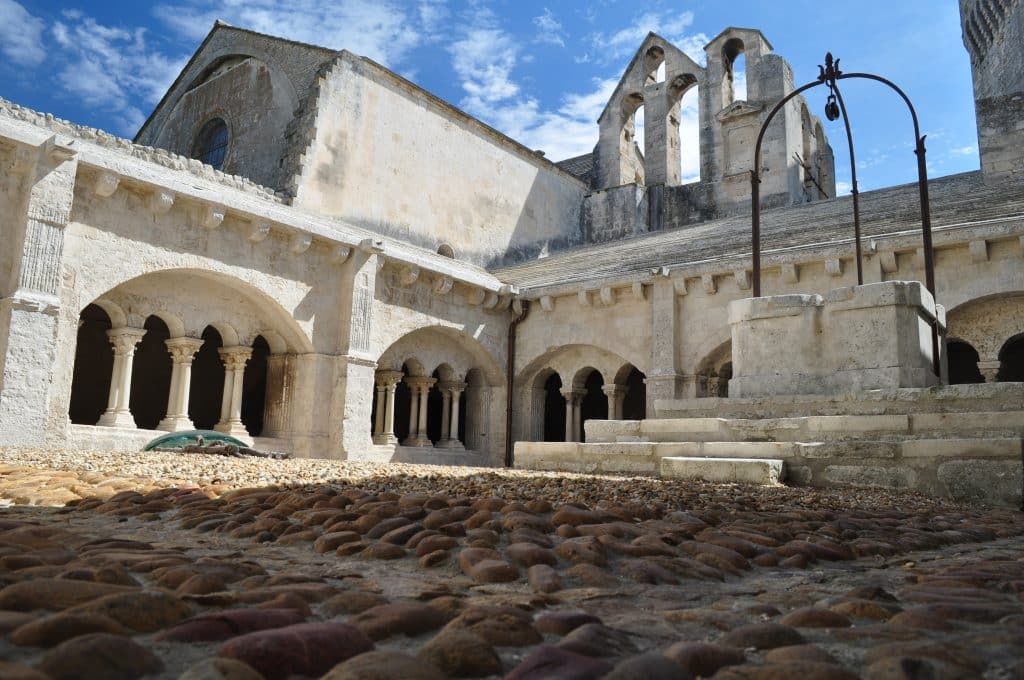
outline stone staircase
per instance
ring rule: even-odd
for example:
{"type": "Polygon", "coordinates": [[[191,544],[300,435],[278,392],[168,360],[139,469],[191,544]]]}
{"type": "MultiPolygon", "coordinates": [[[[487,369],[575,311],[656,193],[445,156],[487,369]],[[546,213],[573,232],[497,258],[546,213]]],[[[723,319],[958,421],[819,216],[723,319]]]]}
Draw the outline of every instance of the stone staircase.
{"type": "Polygon", "coordinates": [[[656,402],[656,418],[640,421],[588,421],[585,425],[587,443],[516,443],[515,467],[579,472],[642,474],[720,482],[822,486],[877,486],[914,489],[964,500],[981,500],[1001,504],[1020,504],[1024,426],[1024,383],[881,390],[837,397],[796,397],[672,400],[656,402]]]}

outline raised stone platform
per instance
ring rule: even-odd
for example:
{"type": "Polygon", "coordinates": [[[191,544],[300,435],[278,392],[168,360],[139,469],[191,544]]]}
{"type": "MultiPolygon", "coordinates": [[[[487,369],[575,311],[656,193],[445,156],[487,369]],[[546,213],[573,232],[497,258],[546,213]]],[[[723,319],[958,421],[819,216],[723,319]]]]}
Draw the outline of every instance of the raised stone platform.
{"type": "Polygon", "coordinates": [[[698,479],[715,482],[733,482],[768,485],[781,482],[784,478],[784,461],[776,459],[764,459],[742,458],[719,459],[692,457],[663,457],[660,462],[661,477],[672,479],[698,479]]]}
{"type": "Polygon", "coordinates": [[[747,479],[741,478],[748,461],[784,463],[784,480],[793,485],[904,488],[959,500],[1019,506],[1024,478],[1024,384],[884,390],[832,398],[715,399],[657,402],[657,411],[674,417],[635,421],[588,421],[585,425],[587,443],[516,443],[515,467],[564,471],[665,475],[678,468],[689,469],[695,479],[765,483],[766,477],[753,474],[747,479]],[[670,458],[687,460],[686,464],[666,463],[670,458]],[[761,409],[767,417],[753,417],[761,409]],[[834,415],[838,411],[854,415],[834,415]]]}

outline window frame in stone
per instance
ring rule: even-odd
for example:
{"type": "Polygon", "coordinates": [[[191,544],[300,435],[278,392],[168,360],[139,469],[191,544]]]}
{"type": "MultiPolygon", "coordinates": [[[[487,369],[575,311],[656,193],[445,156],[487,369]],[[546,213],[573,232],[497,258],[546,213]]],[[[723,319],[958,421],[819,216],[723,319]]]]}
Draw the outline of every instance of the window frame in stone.
{"type": "Polygon", "coordinates": [[[192,157],[218,170],[223,170],[230,148],[231,134],[226,120],[220,116],[215,116],[204,122],[194,140],[192,147],[192,157]],[[223,139],[218,138],[223,134],[223,139]]]}

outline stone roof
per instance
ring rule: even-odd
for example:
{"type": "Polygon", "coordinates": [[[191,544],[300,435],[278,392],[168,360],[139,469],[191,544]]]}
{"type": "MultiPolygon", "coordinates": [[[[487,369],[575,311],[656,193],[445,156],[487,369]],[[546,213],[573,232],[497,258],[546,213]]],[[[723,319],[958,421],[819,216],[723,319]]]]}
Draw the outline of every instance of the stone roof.
{"type": "MultiPolygon", "coordinates": [[[[651,269],[667,266],[676,269],[739,256],[749,257],[751,252],[751,219],[749,213],[662,232],[654,232],[620,240],[563,251],[545,258],[494,270],[500,280],[526,290],[640,274],[649,275],[651,269]]],[[[930,200],[933,228],[1024,214],[1024,193],[1018,184],[986,182],[979,171],[936,179],[929,182],[930,200]]],[[[762,212],[762,254],[805,246],[843,242],[853,238],[852,197],[847,196],[798,206],[768,210],[762,212]]],[[[915,183],[860,194],[862,234],[866,247],[869,237],[920,230],[918,191],[915,183]]]]}
{"type": "Polygon", "coordinates": [[[586,154],[556,162],[557,166],[581,180],[589,186],[592,186],[592,182],[594,167],[594,153],[586,154]]]}

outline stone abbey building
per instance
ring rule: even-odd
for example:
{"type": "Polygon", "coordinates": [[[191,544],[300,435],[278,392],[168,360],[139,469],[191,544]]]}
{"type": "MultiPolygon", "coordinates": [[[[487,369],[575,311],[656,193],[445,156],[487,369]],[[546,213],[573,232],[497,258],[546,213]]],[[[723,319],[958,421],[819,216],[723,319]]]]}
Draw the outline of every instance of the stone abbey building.
{"type": "MultiPolygon", "coordinates": [[[[707,45],[704,67],[654,33],[642,42],[596,124],[600,138],[592,154],[554,163],[368,59],[217,23],[132,142],[0,100],[0,445],[136,449],[161,432],[210,427],[301,456],[499,466],[509,460],[513,442],[559,442],[581,447],[587,420],[642,421],[685,412],[705,418],[789,417],[791,398],[762,402],[730,398],[733,356],[728,303],[751,297],[750,185],[754,140],[770,108],[798,85],[789,65],[757,29],[728,28],[707,45]],[[681,182],[679,102],[693,87],[699,91],[700,181],[681,182]],[[734,96],[733,63],[742,53],[746,62],[747,98],[734,96]],[[633,135],[638,108],[646,121],[643,149],[633,135]]],[[[944,309],[949,382],[979,384],[950,390],[947,411],[984,411],[992,423],[985,435],[1005,442],[976,455],[995,480],[1020,478],[1021,390],[980,384],[1024,381],[1024,1],[961,0],[964,37],[974,76],[982,170],[931,180],[938,304],[944,309]]],[[[769,128],[761,161],[765,295],[820,294],[856,284],[850,196],[836,198],[833,152],[821,123],[799,96],[784,107],[769,128]]],[[[915,185],[861,194],[865,283],[921,279],[924,258],[915,185]]],[[[875,461],[864,451],[849,454],[871,482],[954,491],[939,473],[875,461]]],[[[809,464],[792,466],[797,483],[843,483],[846,477],[809,464]]],[[[815,414],[841,417],[844,408],[834,405],[815,414]]],[[[972,465],[964,445],[949,455],[972,465]]]]}

